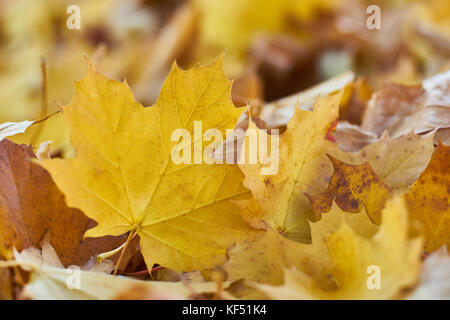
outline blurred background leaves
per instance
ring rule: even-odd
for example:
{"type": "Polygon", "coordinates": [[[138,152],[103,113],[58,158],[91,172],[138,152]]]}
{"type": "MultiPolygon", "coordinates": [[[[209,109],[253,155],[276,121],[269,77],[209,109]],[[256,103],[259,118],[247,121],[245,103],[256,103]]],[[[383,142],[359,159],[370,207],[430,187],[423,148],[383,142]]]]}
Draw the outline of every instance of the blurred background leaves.
{"type": "MultiPolygon", "coordinates": [[[[138,100],[145,105],[151,105],[155,100],[171,64],[175,60],[185,69],[196,63],[208,63],[221,52],[226,51],[226,72],[229,77],[236,79],[232,94],[235,104],[257,106],[303,90],[348,70],[352,71],[372,89],[377,91],[385,81],[403,84],[414,84],[429,76],[450,69],[450,3],[446,0],[390,0],[376,1],[354,0],[190,0],[130,0],[55,0],[0,0],[0,122],[30,120],[38,119],[57,110],[59,105],[69,103],[73,93],[73,82],[81,78],[85,72],[83,54],[89,55],[99,70],[118,80],[126,79],[138,100]],[[67,6],[77,4],[81,10],[81,30],[71,30],[66,27],[67,6]],[[367,6],[377,4],[381,10],[381,30],[371,30],[366,27],[367,6]],[[43,78],[40,62],[43,57],[46,61],[47,79],[46,86],[48,104],[43,102],[43,78]]],[[[45,122],[12,139],[17,142],[31,144],[36,148],[44,141],[53,141],[52,150],[55,155],[69,156],[72,151],[61,115],[57,114],[45,122]]]]}

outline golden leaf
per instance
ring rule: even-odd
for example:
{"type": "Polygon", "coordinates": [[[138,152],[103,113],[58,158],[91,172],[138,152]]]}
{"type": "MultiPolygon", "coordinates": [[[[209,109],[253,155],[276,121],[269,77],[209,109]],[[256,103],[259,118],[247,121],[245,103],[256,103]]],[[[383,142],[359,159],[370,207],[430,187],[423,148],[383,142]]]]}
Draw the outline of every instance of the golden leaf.
{"type": "MultiPolygon", "coordinates": [[[[136,231],[140,237],[142,252],[149,268],[156,263],[180,271],[208,268],[224,260],[226,248],[236,240],[247,238],[252,231],[241,217],[232,200],[246,198],[251,194],[242,184],[243,176],[237,166],[222,164],[175,164],[171,159],[172,150],[177,143],[170,138],[175,129],[185,129],[194,136],[194,120],[202,121],[203,130],[218,129],[224,136],[227,129],[233,128],[244,108],[235,108],[231,101],[231,82],[226,79],[222,69],[222,56],[206,68],[198,66],[188,71],[183,71],[174,65],[163,86],[155,106],[144,108],[136,101],[126,83],[110,80],[95,71],[89,62],[87,76],[75,84],[75,96],[69,105],[63,108],[64,117],[69,127],[72,143],[77,152],[77,157],[66,160],[56,159],[39,161],[51,174],[54,180],[66,195],[68,204],[83,210],[86,215],[98,222],[98,226],[88,231],[85,236],[118,235],[128,231],[136,231]]],[[[191,142],[190,147],[194,148],[197,142],[191,142]]]]}
{"type": "MultiPolygon", "coordinates": [[[[307,219],[314,217],[309,201],[303,192],[318,193],[325,189],[332,169],[326,153],[332,143],[326,139],[327,133],[333,122],[337,119],[339,106],[342,96],[342,91],[323,98],[318,98],[313,111],[307,111],[297,108],[284,133],[279,138],[279,153],[279,167],[277,173],[270,175],[264,175],[260,172],[266,165],[260,164],[251,164],[247,161],[239,166],[245,174],[244,184],[252,191],[254,199],[259,203],[261,210],[258,214],[258,218],[264,220],[275,230],[293,240],[304,242],[310,242],[310,231],[307,219]]],[[[258,129],[251,120],[249,128],[257,130],[258,136],[268,136],[264,131],[258,129]]],[[[248,156],[248,150],[244,149],[240,157],[248,156]]],[[[273,138],[269,135],[267,139],[270,146],[273,138]]],[[[261,143],[259,149],[269,148],[261,143]]],[[[245,143],[243,149],[250,145],[245,143]]],[[[270,154],[270,150],[266,150],[266,154],[270,154]]],[[[247,134],[246,141],[250,138],[247,134]]],[[[276,148],[271,152],[277,152],[276,148]]]]}

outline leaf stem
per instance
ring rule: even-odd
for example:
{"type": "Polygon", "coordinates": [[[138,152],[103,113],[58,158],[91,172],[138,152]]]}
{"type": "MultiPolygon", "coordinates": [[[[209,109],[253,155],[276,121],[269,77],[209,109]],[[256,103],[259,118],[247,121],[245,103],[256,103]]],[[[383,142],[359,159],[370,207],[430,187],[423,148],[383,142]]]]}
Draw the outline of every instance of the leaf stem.
{"type": "MultiPolygon", "coordinates": [[[[42,76],[41,95],[41,111],[40,118],[44,118],[46,116],[48,107],[48,98],[47,77],[47,64],[46,60],[43,56],[41,59],[41,72],[42,76]]],[[[37,128],[32,137],[32,144],[35,145],[38,141],[41,134],[45,125],[45,123],[37,127],[37,128]]]]}
{"type": "Polygon", "coordinates": [[[123,258],[125,252],[129,244],[134,237],[136,233],[135,231],[130,231],[130,232],[126,241],[121,247],[122,247],[121,252],[119,258],[116,263],[114,270],[113,275],[117,275],[118,270],[121,262],[123,258]]]}

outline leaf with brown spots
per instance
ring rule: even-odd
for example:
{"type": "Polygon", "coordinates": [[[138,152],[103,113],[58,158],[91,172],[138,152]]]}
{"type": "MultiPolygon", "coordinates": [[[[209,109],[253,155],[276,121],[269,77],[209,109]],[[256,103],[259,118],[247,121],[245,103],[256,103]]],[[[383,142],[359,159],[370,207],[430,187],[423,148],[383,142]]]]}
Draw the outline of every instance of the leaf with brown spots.
{"type": "Polygon", "coordinates": [[[11,258],[11,251],[12,247],[22,250],[30,246],[38,246],[44,235],[50,230],[51,236],[51,242],[65,266],[71,263],[76,249],[85,231],[88,221],[81,211],[67,207],[64,196],[54,183],[48,173],[41,167],[32,161],[35,156],[31,147],[16,144],[8,140],[2,140],[0,144],[0,185],[2,186],[0,196],[0,254],[7,258],[11,258]]]}
{"type": "Polygon", "coordinates": [[[425,250],[429,252],[436,250],[445,244],[450,246],[450,206],[448,201],[450,193],[450,147],[440,143],[434,152],[432,157],[426,169],[405,196],[410,215],[412,225],[416,232],[418,231],[425,236],[425,250]]]}
{"type": "Polygon", "coordinates": [[[334,199],[340,208],[345,211],[357,213],[364,207],[371,220],[378,225],[381,221],[381,212],[384,207],[386,200],[392,195],[392,191],[374,171],[368,162],[358,165],[349,165],[329,155],[329,157],[333,164],[335,170],[332,176],[328,187],[323,193],[316,195],[307,194],[315,213],[319,218],[321,213],[328,212],[334,199]]]}
{"type": "Polygon", "coordinates": [[[433,141],[434,137],[434,133],[423,135],[417,135],[412,132],[408,134],[395,138],[391,138],[386,131],[380,139],[366,146],[357,152],[345,152],[336,147],[334,151],[330,152],[332,156],[348,164],[356,165],[368,161],[371,167],[378,176],[396,193],[405,193],[413,184],[418,178],[427,165],[434,150],[434,146],[433,141]]]}

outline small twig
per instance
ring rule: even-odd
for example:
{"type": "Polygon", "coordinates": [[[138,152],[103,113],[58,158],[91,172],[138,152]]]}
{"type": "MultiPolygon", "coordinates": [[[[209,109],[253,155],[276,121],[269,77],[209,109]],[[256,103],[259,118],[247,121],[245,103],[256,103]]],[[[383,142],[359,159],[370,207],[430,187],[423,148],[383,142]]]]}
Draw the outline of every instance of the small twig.
{"type": "Polygon", "coordinates": [[[136,276],[145,275],[149,273],[152,273],[156,271],[164,269],[164,267],[162,266],[157,266],[159,267],[155,267],[150,271],[147,269],[136,272],[130,273],[124,273],[124,275],[131,276],[136,276]]]}
{"type": "Polygon", "coordinates": [[[130,276],[138,276],[145,275],[149,273],[149,271],[147,268],[146,270],[142,270],[137,272],[127,273],[123,273],[123,275],[130,276]]]}
{"type": "Polygon", "coordinates": [[[163,266],[160,266],[152,268],[151,272],[152,272],[158,271],[161,270],[165,268],[163,266]]]}
{"type": "MultiPolygon", "coordinates": [[[[46,60],[43,56],[41,59],[41,72],[42,76],[41,95],[41,111],[40,118],[44,118],[46,116],[48,108],[48,99],[47,76],[47,64],[46,60]]],[[[32,137],[32,143],[33,145],[37,143],[45,125],[45,123],[40,126],[38,126],[32,137]]]]}

